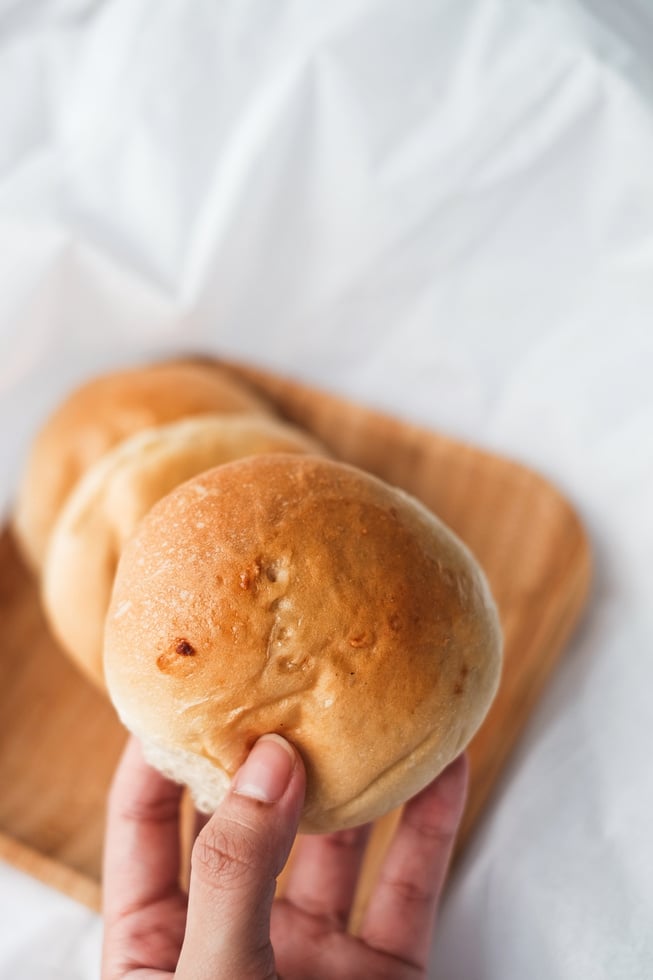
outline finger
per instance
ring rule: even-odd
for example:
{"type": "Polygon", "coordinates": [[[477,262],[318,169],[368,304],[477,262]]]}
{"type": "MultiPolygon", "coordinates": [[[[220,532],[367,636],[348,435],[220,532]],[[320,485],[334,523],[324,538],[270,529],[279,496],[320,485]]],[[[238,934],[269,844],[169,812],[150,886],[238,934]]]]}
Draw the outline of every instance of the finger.
{"type": "Polygon", "coordinates": [[[270,917],[276,878],[286,861],[296,832],[304,797],[305,783],[304,767],[296,751],[278,735],[267,735],[258,740],[241,770],[237,773],[230,792],[198,836],[193,849],[186,933],[176,976],[180,979],[198,978],[197,963],[202,962],[205,976],[274,976],[274,958],[270,941],[270,917]]]}
{"type": "Polygon", "coordinates": [[[370,830],[369,825],[359,827],[319,836],[308,835],[299,839],[295,849],[293,862],[283,895],[284,899],[313,916],[325,919],[332,928],[344,930],[348,922],[370,830]]]}
{"type": "Polygon", "coordinates": [[[378,881],[363,919],[359,937],[374,948],[399,958],[423,969],[427,960],[438,902],[450,860],[454,841],[464,807],[468,769],[466,757],[460,756],[431,784],[405,806],[399,826],[383,863],[378,881]]]}
{"type": "Polygon", "coordinates": [[[103,883],[103,908],[105,923],[101,975],[108,980],[124,977],[141,966],[168,972],[174,970],[182,943],[185,917],[185,904],[177,885],[179,861],[178,811],[181,788],[169,782],[148,766],[135,739],[130,739],[116,773],[109,798],[105,841],[103,883]]]}
{"type": "Polygon", "coordinates": [[[181,788],[167,780],[146,763],[136,738],[130,738],[115,775],[109,797],[103,863],[103,911],[107,925],[117,918],[123,918],[135,910],[144,908],[177,890],[179,867],[179,842],[178,819],[181,788]]]}

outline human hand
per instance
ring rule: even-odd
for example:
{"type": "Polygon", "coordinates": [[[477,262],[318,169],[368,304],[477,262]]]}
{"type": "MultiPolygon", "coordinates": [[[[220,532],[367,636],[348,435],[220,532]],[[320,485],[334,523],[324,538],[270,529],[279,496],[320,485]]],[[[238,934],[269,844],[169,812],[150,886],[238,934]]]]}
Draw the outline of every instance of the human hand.
{"type": "Polygon", "coordinates": [[[274,899],[275,880],[286,861],[296,833],[305,790],[304,767],[296,751],[280,738],[264,736],[255,746],[220,807],[200,831],[193,847],[189,895],[180,888],[179,806],[182,790],[148,766],[135,739],[129,741],[115,777],[109,801],[104,867],[104,919],[103,980],[251,980],[272,980],[279,971],[284,980],[383,980],[414,980],[425,975],[436,911],[464,801],[467,773],[465,756],[459,757],[429,786],[406,805],[356,938],[346,931],[369,829],[363,827],[323,836],[304,836],[299,839],[283,898],[274,899]]]}

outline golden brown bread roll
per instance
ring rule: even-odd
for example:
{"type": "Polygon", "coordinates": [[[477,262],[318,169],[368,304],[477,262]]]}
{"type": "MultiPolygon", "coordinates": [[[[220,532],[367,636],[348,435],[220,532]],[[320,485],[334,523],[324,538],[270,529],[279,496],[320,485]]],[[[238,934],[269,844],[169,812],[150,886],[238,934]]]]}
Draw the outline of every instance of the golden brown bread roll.
{"type": "Polygon", "coordinates": [[[314,438],[294,427],[263,415],[206,415],[183,420],[143,431],[120,443],[89,468],[68,497],[53,528],[43,571],[42,592],[45,609],[51,628],[62,646],[91,680],[103,688],[102,648],[104,624],[115,573],[122,547],[141,519],[156,501],[182,482],[207,469],[250,454],[276,452],[325,453],[314,438]]]}
{"type": "Polygon", "coordinates": [[[91,380],[73,392],[48,419],[36,437],[28,457],[17,496],[13,525],[22,552],[32,569],[41,572],[51,529],[69,492],[86,469],[119,441],[140,430],[189,416],[211,412],[250,412],[271,413],[270,406],[252,390],[218,366],[193,361],[175,361],[134,368],[110,373],[91,380]]]}
{"type": "Polygon", "coordinates": [[[128,543],[120,560],[105,631],[105,668],[108,690],[124,723],[142,739],[149,760],[168,775],[189,785],[199,809],[214,810],[257,736],[274,731],[294,742],[306,762],[308,781],[301,830],[320,833],[372,820],[416,793],[464,748],[482,721],[497,689],[502,645],[497,615],[485,578],[469,551],[443,524],[414,499],[356,468],[320,458],[280,455],[252,457],[208,471],[177,488],[152,508],[128,543]]]}

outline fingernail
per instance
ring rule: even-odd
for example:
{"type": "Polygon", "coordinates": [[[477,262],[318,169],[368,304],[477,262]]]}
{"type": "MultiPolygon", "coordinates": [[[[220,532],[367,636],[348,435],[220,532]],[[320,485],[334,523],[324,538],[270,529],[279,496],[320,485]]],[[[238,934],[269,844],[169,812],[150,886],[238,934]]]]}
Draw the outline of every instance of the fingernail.
{"type": "Polygon", "coordinates": [[[245,796],[266,803],[276,803],[283,795],[289,783],[296,761],[295,753],[289,743],[279,735],[269,734],[260,737],[252,749],[246,761],[236,774],[232,786],[232,791],[238,795],[245,796]]]}

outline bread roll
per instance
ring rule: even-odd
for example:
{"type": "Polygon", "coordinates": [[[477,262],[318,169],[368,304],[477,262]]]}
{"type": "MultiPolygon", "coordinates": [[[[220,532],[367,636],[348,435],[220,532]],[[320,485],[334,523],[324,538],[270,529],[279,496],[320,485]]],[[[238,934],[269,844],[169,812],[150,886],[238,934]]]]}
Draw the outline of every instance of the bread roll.
{"type": "Polygon", "coordinates": [[[43,600],[50,626],[62,646],[96,684],[103,687],[102,651],[104,623],[118,560],[124,543],[153,504],[180,483],[214,466],[254,453],[287,452],[319,453],[323,451],[317,442],[299,429],[265,416],[210,415],[191,418],[143,431],[120,443],[89,468],[70,494],[53,528],[43,573],[43,600]]]}
{"type": "Polygon", "coordinates": [[[189,785],[197,806],[208,813],[216,807],[256,738],[266,732],[277,732],[296,744],[307,766],[307,795],[300,828],[305,832],[326,832],[373,820],[420,790],[464,748],[482,721],[497,689],[502,645],[496,610],[484,577],[468,549],[427,509],[404,493],[351,466],[324,459],[279,454],[252,457],[208,471],[177,488],[153,507],[123,550],[105,630],[105,672],[110,695],[125,725],[141,738],[150,761],[169,776],[189,785]]]}
{"type": "Polygon", "coordinates": [[[220,367],[201,362],[177,361],[118,371],[95,378],[73,392],[50,417],[35,438],[23,475],[16,502],[13,525],[21,551],[33,570],[41,572],[51,529],[66,498],[83,472],[103,454],[123,439],[142,429],[190,416],[212,412],[269,412],[268,406],[259,396],[220,367]]]}

